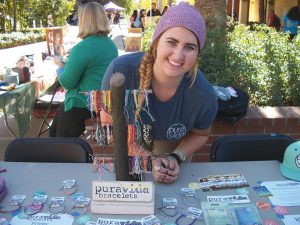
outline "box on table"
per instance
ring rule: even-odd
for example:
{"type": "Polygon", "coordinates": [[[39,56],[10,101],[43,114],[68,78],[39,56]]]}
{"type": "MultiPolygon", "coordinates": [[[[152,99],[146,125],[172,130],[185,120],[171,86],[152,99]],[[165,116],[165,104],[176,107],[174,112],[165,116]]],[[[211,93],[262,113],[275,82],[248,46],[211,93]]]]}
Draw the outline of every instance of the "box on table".
{"type": "Polygon", "coordinates": [[[126,35],[125,44],[125,51],[140,51],[141,49],[142,38],[140,34],[128,33],[130,34],[126,35]]]}

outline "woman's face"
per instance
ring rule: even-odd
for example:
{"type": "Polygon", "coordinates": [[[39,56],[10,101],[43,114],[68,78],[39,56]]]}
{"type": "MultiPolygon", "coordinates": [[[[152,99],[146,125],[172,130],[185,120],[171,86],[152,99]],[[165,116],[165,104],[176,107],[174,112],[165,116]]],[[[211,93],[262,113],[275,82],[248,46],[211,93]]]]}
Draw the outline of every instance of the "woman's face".
{"type": "Polygon", "coordinates": [[[174,27],[165,31],[160,38],[158,42],[157,49],[157,54],[154,65],[154,76],[163,76],[172,78],[176,78],[176,77],[181,79],[184,74],[189,71],[193,69],[198,57],[199,48],[196,36],[190,31],[188,29],[180,27],[174,27]]]}

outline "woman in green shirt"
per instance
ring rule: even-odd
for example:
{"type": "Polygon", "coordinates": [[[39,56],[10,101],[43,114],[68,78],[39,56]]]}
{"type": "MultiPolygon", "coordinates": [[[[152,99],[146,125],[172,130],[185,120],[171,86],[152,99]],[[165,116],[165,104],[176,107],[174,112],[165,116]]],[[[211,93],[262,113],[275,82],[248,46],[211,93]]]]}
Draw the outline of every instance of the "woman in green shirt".
{"type": "MultiPolygon", "coordinates": [[[[84,121],[91,116],[91,114],[87,106],[87,98],[84,93],[84,92],[92,90],[99,90],[101,87],[101,83],[106,69],[112,60],[118,56],[118,52],[116,46],[108,36],[111,30],[107,18],[106,14],[103,8],[99,3],[93,2],[89,2],[80,6],[78,11],[79,23],[79,32],[78,37],[83,39],[73,47],[71,51],[62,73],[59,75],[58,82],[67,90],[64,102],[57,112],[54,119],[49,132],[50,137],[78,137],[84,132],[85,128],[84,121]]],[[[63,66],[62,62],[56,62],[61,67],[63,66]]]]}

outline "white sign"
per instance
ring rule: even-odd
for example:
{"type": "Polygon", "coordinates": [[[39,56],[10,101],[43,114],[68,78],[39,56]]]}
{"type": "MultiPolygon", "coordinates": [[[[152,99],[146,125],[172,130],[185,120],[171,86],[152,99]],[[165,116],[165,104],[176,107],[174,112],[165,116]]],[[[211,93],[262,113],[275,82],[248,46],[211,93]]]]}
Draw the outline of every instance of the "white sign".
{"type": "Polygon", "coordinates": [[[143,224],[142,221],[138,220],[133,220],[117,219],[112,219],[102,218],[98,218],[96,225],[120,225],[124,224],[137,225],[141,225],[143,224]]]}
{"type": "Polygon", "coordinates": [[[154,214],[154,203],[155,193],[154,186],[152,182],[141,182],[119,181],[111,182],[113,181],[93,181],[92,188],[92,200],[90,208],[92,213],[99,214],[137,214],[150,215],[154,214]]]}
{"type": "Polygon", "coordinates": [[[52,215],[45,213],[40,213],[33,215],[29,216],[23,215],[18,215],[12,218],[11,223],[11,225],[63,225],[72,225],[74,220],[74,219],[71,215],[67,214],[52,215]]]}
{"type": "Polygon", "coordinates": [[[92,186],[92,191],[93,201],[112,201],[117,202],[115,201],[126,202],[149,202],[153,200],[153,182],[140,182],[118,181],[113,182],[109,181],[94,181],[92,186]]]}
{"type": "Polygon", "coordinates": [[[274,195],[269,197],[269,198],[273,205],[290,206],[300,206],[300,182],[289,180],[286,181],[272,181],[264,182],[260,185],[267,187],[266,188],[274,195]]]}
{"type": "Polygon", "coordinates": [[[289,225],[300,225],[300,214],[296,215],[285,215],[283,220],[284,224],[289,225]]]}
{"type": "Polygon", "coordinates": [[[207,201],[210,202],[220,202],[237,203],[249,203],[250,201],[247,195],[222,195],[220,196],[207,196],[207,201]]]}

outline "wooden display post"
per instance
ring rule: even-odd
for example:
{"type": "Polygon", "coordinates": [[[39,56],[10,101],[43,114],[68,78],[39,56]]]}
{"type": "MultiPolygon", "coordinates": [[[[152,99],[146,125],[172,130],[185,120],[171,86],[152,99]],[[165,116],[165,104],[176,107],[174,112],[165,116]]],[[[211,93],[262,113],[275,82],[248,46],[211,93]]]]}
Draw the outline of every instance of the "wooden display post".
{"type": "Polygon", "coordinates": [[[92,191],[91,212],[97,214],[139,214],[150,215],[154,214],[155,192],[153,182],[142,182],[130,181],[131,177],[129,173],[127,141],[127,126],[124,112],[125,100],[125,76],[121,73],[116,73],[112,75],[110,82],[111,87],[113,131],[114,143],[113,147],[115,158],[115,165],[116,181],[93,181],[92,186],[92,191]]]}
{"type": "Polygon", "coordinates": [[[62,27],[47,27],[46,30],[46,39],[48,51],[48,55],[51,56],[57,55],[60,56],[64,54],[63,45],[63,32],[62,27]]]}
{"type": "Polygon", "coordinates": [[[112,75],[110,82],[111,87],[112,107],[113,132],[114,142],[113,147],[115,158],[115,163],[116,181],[126,181],[131,180],[129,174],[128,156],[127,141],[127,132],[126,119],[124,114],[125,98],[125,76],[121,73],[116,73],[112,75]]]}

